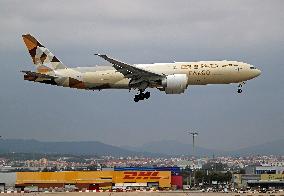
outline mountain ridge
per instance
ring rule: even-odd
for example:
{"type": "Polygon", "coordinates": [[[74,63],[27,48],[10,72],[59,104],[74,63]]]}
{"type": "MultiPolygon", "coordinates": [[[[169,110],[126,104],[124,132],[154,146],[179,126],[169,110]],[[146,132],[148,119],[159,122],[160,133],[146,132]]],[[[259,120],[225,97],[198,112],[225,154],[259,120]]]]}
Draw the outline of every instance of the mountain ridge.
{"type": "MultiPolygon", "coordinates": [[[[156,141],[148,142],[142,145],[137,147],[127,146],[119,146],[125,149],[134,148],[132,149],[138,152],[141,151],[149,152],[153,152],[170,155],[192,155],[193,153],[193,149],[192,144],[187,144],[173,140],[164,140],[160,141],[156,141]]],[[[217,153],[218,151],[201,147],[197,146],[195,148],[195,154],[200,156],[201,155],[211,155],[217,153]]]]}
{"type": "Polygon", "coordinates": [[[138,153],[129,150],[124,149],[97,141],[87,141],[79,142],[81,141],[61,142],[52,142],[40,141],[32,139],[27,140],[21,139],[2,139],[0,142],[0,152],[35,153],[50,153],[50,154],[54,153],[61,154],[88,155],[118,155],[123,156],[134,155],[138,153]]]}
{"type": "MultiPolygon", "coordinates": [[[[235,150],[224,151],[218,150],[209,149],[197,146],[195,148],[195,154],[199,156],[206,155],[219,155],[232,156],[255,155],[284,155],[284,139],[279,139],[281,140],[277,140],[242,148],[235,150]]],[[[137,147],[125,146],[120,146],[125,149],[130,148],[138,152],[142,150],[147,152],[148,151],[165,154],[172,155],[192,155],[192,144],[185,144],[181,142],[174,140],[164,140],[162,141],[157,141],[149,142],[137,147]],[[167,152],[168,149],[171,149],[171,151],[167,152]]]]}
{"type": "MultiPolygon", "coordinates": [[[[14,152],[21,153],[49,153],[83,155],[100,155],[123,156],[179,156],[183,155],[188,156],[192,156],[192,144],[186,144],[173,140],[154,141],[146,143],[140,146],[116,146],[97,141],[73,141],[63,142],[41,141],[33,139],[0,139],[0,153],[14,152]]],[[[278,140],[261,144],[230,151],[221,151],[204,148],[196,146],[195,153],[196,156],[202,156],[221,155],[232,156],[255,155],[284,155],[284,139],[278,140]]]]}

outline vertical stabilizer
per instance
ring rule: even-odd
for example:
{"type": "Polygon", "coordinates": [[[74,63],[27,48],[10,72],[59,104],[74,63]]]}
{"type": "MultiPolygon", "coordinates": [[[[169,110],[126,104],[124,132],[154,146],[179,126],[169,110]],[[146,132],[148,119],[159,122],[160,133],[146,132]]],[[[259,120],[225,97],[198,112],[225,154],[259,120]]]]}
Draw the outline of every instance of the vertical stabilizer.
{"type": "Polygon", "coordinates": [[[26,35],[22,35],[24,42],[28,50],[30,55],[32,58],[33,62],[36,66],[39,72],[40,71],[41,72],[54,70],[59,69],[64,69],[67,67],[55,56],[45,47],[37,40],[31,35],[29,34],[24,34],[26,35]]]}

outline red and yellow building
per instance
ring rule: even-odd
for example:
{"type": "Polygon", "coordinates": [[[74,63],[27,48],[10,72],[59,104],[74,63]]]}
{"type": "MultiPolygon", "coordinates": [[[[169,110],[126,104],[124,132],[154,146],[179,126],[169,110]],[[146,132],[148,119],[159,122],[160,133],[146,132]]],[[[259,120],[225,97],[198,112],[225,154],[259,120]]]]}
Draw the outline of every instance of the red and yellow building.
{"type": "Polygon", "coordinates": [[[156,185],[161,188],[171,188],[171,171],[64,171],[62,172],[18,172],[16,179],[16,187],[20,187],[22,188],[30,186],[36,186],[39,188],[64,187],[67,185],[73,185],[79,189],[83,189],[83,188],[91,190],[106,187],[118,186],[116,185],[119,184],[125,186],[132,184],[140,184],[141,186],[145,185],[148,186],[149,184],[156,185]]]}

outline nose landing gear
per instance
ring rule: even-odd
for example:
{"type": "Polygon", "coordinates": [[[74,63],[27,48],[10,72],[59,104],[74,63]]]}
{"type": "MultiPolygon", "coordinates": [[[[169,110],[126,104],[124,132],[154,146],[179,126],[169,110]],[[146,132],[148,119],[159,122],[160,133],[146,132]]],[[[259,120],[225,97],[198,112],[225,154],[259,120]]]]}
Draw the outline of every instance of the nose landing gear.
{"type": "Polygon", "coordinates": [[[140,90],[140,93],[137,95],[135,95],[134,100],[136,102],[140,101],[141,100],[148,99],[150,96],[150,92],[142,93],[144,92],[140,90]]]}
{"type": "Polygon", "coordinates": [[[245,83],[246,82],[241,82],[243,83],[239,83],[237,92],[240,93],[244,92],[243,91],[242,88],[245,83]]]}
{"type": "Polygon", "coordinates": [[[237,91],[238,93],[242,93],[242,89],[240,88],[243,86],[239,86],[237,91]]]}

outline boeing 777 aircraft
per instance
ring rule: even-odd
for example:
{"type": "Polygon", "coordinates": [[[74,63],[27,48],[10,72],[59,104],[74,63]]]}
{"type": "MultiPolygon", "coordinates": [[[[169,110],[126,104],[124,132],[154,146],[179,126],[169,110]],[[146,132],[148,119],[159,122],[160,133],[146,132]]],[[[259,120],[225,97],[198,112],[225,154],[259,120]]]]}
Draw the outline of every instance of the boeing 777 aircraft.
{"type": "Polygon", "coordinates": [[[22,35],[22,37],[36,67],[36,71],[23,71],[25,80],[54,85],[73,88],[91,90],[114,89],[136,89],[140,92],[134,98],[135,102],[150,98],[150,92],[144,92],[148,88],[156,88],[168,94],[181,94],[191,85],[223,84],[238,83],[238,93],[242,92],[241,88],[245,81],[252,79],[260,75],[261,71],[252,65],[243,62],[222,60],[224,61],[209,61],[187,62],[162,63],[146,64],[130,64],[113,59],[103,54],[94,54],[109,62],[113,66],[103,66],[83,67],[69,68],[64,64],[45,47],[30,34],[22,35]]]}

